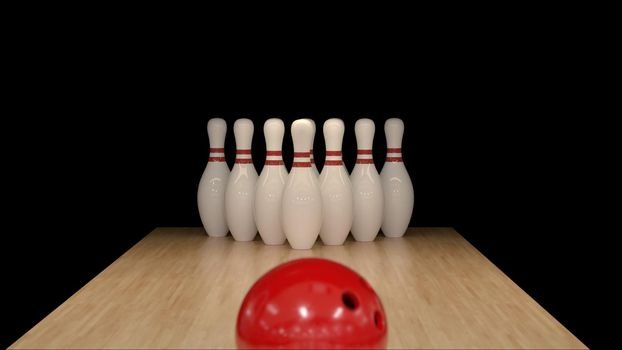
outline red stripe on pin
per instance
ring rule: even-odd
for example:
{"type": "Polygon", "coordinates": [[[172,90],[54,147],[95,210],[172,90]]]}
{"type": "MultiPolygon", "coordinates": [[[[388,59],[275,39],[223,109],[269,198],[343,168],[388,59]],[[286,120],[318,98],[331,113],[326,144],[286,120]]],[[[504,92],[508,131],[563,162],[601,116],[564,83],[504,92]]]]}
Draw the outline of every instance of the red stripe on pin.
{"type": "Polygon", "coordinates": [[[357,154],[372,154],[372,150],[370,149],[359,149],[358,151],[357,149],[357,154]]]}
{"type": "Polygon", "coordinates": [[[266,153],[267,156],[280,156],[282,155],[282,151],[280,150],[267,150],[266,153]]]}
{"type": "Polygon", "coordinates": [[[240,164],[248,164],[252,163],[252,159],[237,159],[236,158],[235,163],[240,164]]]}
{"type": "Polygon", "coordinates": [[[209,151],[211,152],[220,153],[224,153],[224,148],[210,148],[209,151]]]}
{"type": "Polygon", "coordinates": [[[308,152],[294,152],[293,156],[296,157],[309,157],[310,155],[310,153],[308,152]]]}
{"type": "Polygon", "coordinates": [[[387,153],[401,153],[401,148],[387,148],[387,153]]]}
{"type": "Polygon", "coordinates": [[[326,166],[339,166],[343,164],[342,160],[326,160],[324,164],[326,166]]]}
{"type": "Polygon", "coordinates": [[[357,159],[356,162],[356,164],[372,164],[374,163],[373,159],[357,159]]]}
{"type": "Polygon", "coordinates": [[[385,161],[388,162],[402,162],[402,157],[386,157],[385,161]]]}
{"type": "Polygon", "coordinates": [[[270,166],[274,166],[283,165],[283,161],[281,160],[266,160],[265,163],[265,165],[270,166]]]}
{"type": "Polygon", "coordinates": [[[326,156],[342,156],[342,151],[335,151],[327,150],[326,152],[326,156]]]}
{"type": "Polygon", "coordinates": [[[309,162],[293,162],[292,167],[311,167],[311,163],[309,162]]]}
{"type": "Polygon", "coordinates": [[[236,149],[236,154],[251,154],[251,149],[238,149],[237,151],[236,149]]]}
{"type": "Polygon", "coordinates": [[[225,161],[225,157],[209,157],[208,160],[210,162],[223,162],[225,161]]]}

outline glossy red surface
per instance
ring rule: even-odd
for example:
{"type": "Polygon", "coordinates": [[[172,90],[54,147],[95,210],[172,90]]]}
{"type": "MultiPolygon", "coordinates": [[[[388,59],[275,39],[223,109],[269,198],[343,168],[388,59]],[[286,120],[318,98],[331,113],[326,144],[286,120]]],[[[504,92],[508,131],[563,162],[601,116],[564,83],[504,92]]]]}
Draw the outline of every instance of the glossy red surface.
{"type": "Polygon", "coordinates": [[[385,348],[387,340],[387,328],[385,314],[380,300],[371,286],[357,273],[341,264],[325,259],[310,258],[291,261],[278,266],[261,277],[251,288],[243,301],[238,316],[236,329],[238,348],[385,348]]]}

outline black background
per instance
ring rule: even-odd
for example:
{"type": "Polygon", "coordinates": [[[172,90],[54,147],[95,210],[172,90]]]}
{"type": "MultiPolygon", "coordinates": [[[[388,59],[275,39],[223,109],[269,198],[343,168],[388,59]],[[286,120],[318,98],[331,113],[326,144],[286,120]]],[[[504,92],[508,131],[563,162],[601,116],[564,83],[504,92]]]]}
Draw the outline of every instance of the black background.
{"type": "MultiPolygon", "coordinates": [[[[233,120],[244,116],[255,121],[253,160],[259,172],[265,148],[262,133],[263,122],[270,117],[283,118],[288,129],[293,119],[307,117],[316,120],[315,157],[320,169],[324,159],[321,126],[326,118],[337,117],[345,120],[344,161],[351,171],[355,154],[354,121],[364,116],[376,120],[374,159],[380,171],[385,151],[383,124],[387,117],[401,117],[406,124],[402,155],[416,187],[413,226],[452,226],[589,347],[596,342],[589,330],[594,308],[588,295],[594,278],[586,261],[593,253],[580,186],[577,159],[586,150],[577,142],[582,126],[568,115],[580,112],[581,104],[572,93],[575,77],[567,75],[569,65],[549,48],[535,44],[525,51],[493,39],[480,46],[466,39],[460,44],[431,46],[412,55],[393,50],[380,50],[383,60],[314,55],[302,64],[283,57],[276,62],[261,59],[262,51],[248,52],[256,56],[204,62],[217,53],[209,52],[187,60],[193,54],[173,45],[164,51],[157,48],[147,54],[133,55],[130,42],[114,53],[87,46],[80,56],[51,61],[25,60],[30,72],[13,89],[22,93],[15,119],[1,131],[18,139],[5,145],[8,165],[5,198],[11,204],[3,247],[3,266],[8,296],[2,299],[5,322],[1,346],[6,347],[157,226],[201,226],[196,206],[196,188],[208,156],[207,119],[220,116],[228,121],[226,153],[230,167],[234,159],[233,120]]],[[[287,132],[283,146],[286,165],[291,166],[291,137],[287,132]]]]}

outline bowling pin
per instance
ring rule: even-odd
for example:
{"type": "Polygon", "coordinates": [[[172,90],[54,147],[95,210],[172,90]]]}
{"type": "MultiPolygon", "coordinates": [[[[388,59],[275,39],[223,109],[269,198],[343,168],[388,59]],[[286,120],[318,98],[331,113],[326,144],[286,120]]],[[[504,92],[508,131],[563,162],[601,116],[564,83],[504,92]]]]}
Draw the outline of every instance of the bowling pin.
{"type": "Polygon", "coordinates": [[[230,171],[226,162],[224,152],[224,145],[227,128],[226,121],[218,117],[208,120],[207,127],[210,147],[210,151],[207,165],[200,180],[197,193],[197,200],[200,217],[205,230],[208,235],[212,237],[222,237],[226,236],[229,230],[227,225],[225,213],[225,191],[230,171]]]}
{"type": "Polygon", "coordinates": [[[322,201],[323,221],[319,236],[325,245],[339,245],[343,244],[351,229],[353,216],[352,187],[347,169],[345,167],[342,160],[342,142],[345,128],[342,119],[334,118],[326,121],[323,126],[323,132],[325,140],[326,150],[326,159],[321,173],[319,177],[320,189],[322,197],[322,201]]]}
{"type": "Polygon", "coordinates": [[[387,143],[387,154],[384,165],[381,171],[380,175],[384,193],[384,208],[382,230],[383,234],[388,237],[399,237],[403,236],[407,229],[412,215],[414,204],[414,192],[412,182],[407,170],[402,160],[401,147],[404,130],[404,124],[402,120],[397,118],[391,118],[386,121],[384,126],[387,143]]]}
{"type": "Polygon", "coordinates": [[[254,128],[253,122],[249,119],[242,118],[235,121],[234,126],[234,132],[236,144],[236,159],[227,184],[225,198],[225,206],[227,222],[230,231],[234,239],[238,241],[249,241],[253,240],[257,232],[254,217],[255,188],[258,175],[254,167],[251,156],[251,147],[254,128]]]}
{"type": "Polygon", "coordinates": [[[312,142],[310,148],[310,160],[312,169],[316,176],[319,176],[319,172],[316,166],[314,159],[313,148],[315,135],[316,133],[316,126],[315,122],[311,119],[309,118],[305,118],[309,120],[310,120],[313,125],[313,137],[312,142]]]}
{"type": "Polygon", "coordinates": [[[313,140],[313,123],[308,119],[300,119],[292,122],[291,131],[294,148],[294,159],[291,170],[288,176],[282,198],[282,218],[283,230],[290,245],[295,249],[311,249],[318,237],[322,222],[322,200],[318,180],[311,168],[310,157],[310,150],[313,140]]]}
{"type": "Polygon", "coordinates": [[[267,120],[264,125],[264,133],[266,144],[266,160],[262,171],[257,181],[255,199],[255,221],[260,235],[265,244],[272,245],[279,245],[284,243],[286,238],[282,230],[281,217],[282,194],[288,174],[287,170],[282,159],[282,144],[284,133],[284,124],[281,119],[273,118],[267,120]]]}
{"type": "Polygon", "coordinates": [[[359,119],[355,124],[355,132],[357,143],[357,158],[355,166],[350,177],[352,185],[353,197],[353,222],[351,230],[354,237],[357,241],[373,241],[378,233],[382,224],[383,206],[383,191],[379,175],[376,168],[373,160],[372,149],[375,127],[374,122],[370,119],[359,119]]]}

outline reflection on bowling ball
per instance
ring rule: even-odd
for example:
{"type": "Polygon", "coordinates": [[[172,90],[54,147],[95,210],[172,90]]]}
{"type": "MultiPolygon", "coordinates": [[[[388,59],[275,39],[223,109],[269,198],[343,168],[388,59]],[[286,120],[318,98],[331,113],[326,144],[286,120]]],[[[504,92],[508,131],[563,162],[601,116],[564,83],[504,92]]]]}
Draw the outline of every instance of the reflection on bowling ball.
{"type": "Polygon", "coordinates": [[[251,288],[243,301],[238,314],[236,332],[237,348],[385,348],[387,340],[387,325],[384,311],[380,300],[370,285],[357,273],[345,266],[329,260],[314,258],[305,258],[291,261],[278,266],[261,277],[251,288]]]}

